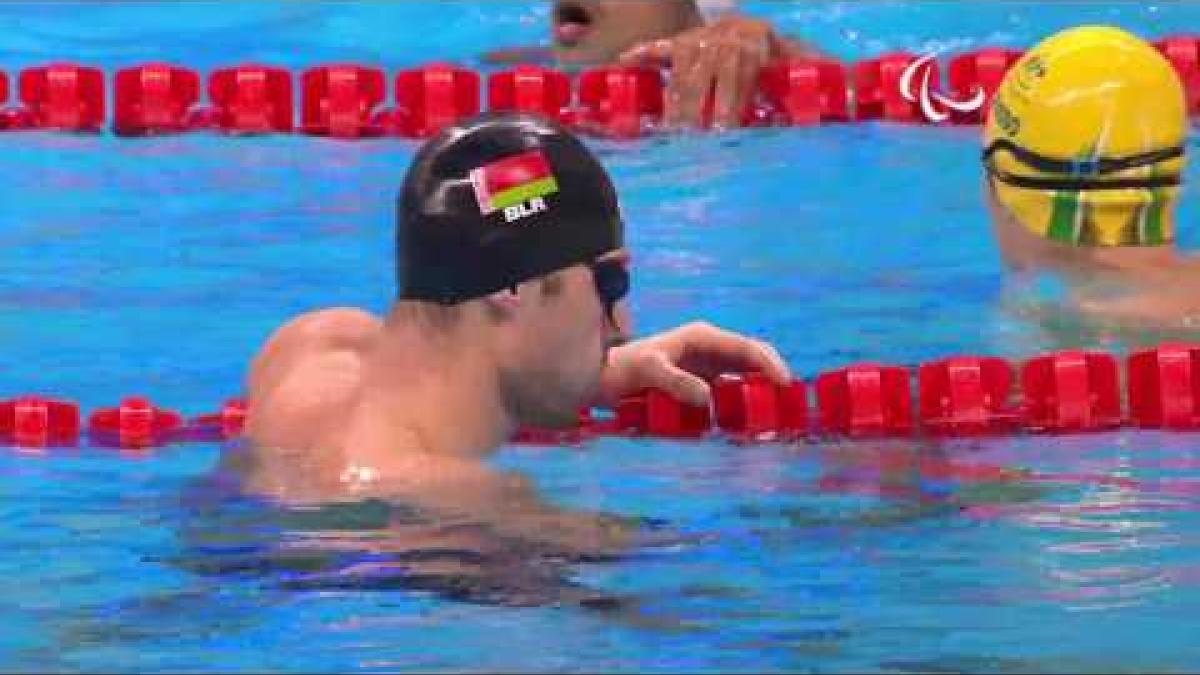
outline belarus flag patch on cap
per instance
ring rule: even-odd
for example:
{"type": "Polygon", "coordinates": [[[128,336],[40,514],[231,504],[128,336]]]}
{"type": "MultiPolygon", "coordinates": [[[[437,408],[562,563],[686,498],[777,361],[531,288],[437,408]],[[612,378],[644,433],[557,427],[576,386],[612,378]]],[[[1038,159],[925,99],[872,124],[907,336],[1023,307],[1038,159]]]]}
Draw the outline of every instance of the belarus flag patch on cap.
{"type": "Polygon", "coordinates": [[[482,215],[489,215],[497,211],[519,206],[533,200],[543,198],[558,191],[558,185],[551,171],[549,163],[539,149],[508,157],[471,171],[469,175],[482,215]]]}

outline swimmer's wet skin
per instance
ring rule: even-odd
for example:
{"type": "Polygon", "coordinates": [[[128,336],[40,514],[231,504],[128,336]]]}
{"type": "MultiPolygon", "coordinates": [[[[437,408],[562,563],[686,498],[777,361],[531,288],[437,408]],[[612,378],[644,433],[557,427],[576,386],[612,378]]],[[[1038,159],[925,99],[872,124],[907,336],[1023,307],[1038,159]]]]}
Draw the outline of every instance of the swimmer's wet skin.
{"type": "Polygon", "coordinates": [[[551,18],[551,35],[556,58],[563,63],[599,64],[615,61],[623,52],[636,45],[677,35],[687,30],[702,26],[706,22],[695,0],[558,0],[553,3],[551,18]]]}
{"type": "Polygon", "coordinates": [[[248,444],[229,453],[226,466],[240,474],[244,490],[286,503],[316,504],[377,498],[407,504],[426,512],[484,524],[492,536],[524,540],[573,557],[620,554],[631,542],[631,529],[623,519],[561,509],[545,503],[523,476],[492,470],[482,460],[510,437],[518,425],[564,426],[574,423],[581,405],[606,405],[646,387],[657,387],[687,402],[709,404],[708,378],[727,371],[761,371],[780,384],[791,376],[777,353],[769,345],[699,323],[626,343],[624,298],[629,286],[623,223],[615,190],[604,169],[582,143],[556,124],[523,114],[487,114],[449,128],[418,151],[404,181],[397,210],[397,301],[382,320],[357,309],[331,309],[304,315],[275,332],[253,363],[248,378],[248,444]]]}
{"type": "Polygon", "coordinates": [[[1138,292],[1117,302],[1083,299],[1080,306],[1097,314],[1168,321],[1200,311],[1200,264],[1179,255],[1174,248],[1175,216],[1183,168],[1188,121],[1183,88],[1174,69],[1152,46],[1119,28],[1088,26],[1061,31],[1033,47],[1012,67],[1000,85],[984,130],[982,158],[987,191],[1001,253],[1012,268],[1055,268],[1088,283],[1102,273],[1119,276],[1138,292]]]}

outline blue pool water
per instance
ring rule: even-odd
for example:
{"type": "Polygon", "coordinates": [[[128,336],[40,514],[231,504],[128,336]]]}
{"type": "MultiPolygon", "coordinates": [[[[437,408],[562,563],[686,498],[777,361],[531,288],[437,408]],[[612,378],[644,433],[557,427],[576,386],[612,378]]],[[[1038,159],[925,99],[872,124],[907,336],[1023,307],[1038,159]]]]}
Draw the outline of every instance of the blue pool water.
{"type": "MultiPolygon", "coordinates": [[[[421,550],[381,552],[374,539],[396,524],[434,532],[440,527],[378,502],[290,512],[236,496],[214,471],[220,447],[185,444],[137,457],[91,448],[38,455],[0,449],[0,670],[213,670],[846,671],[1195,671],[1200,665],[1194,625],[1200,606],[1200,456],[1195,435],[1121,432],[1058,438],[1029,437],[946,443],[746,445],[607,439],[579,448],[506,448],[494,464],[529,476],[549,502],[643,518],[648,542],[617,560],[570,561],[500,538],[463,573],[353,575],[354,566],[396,560],[420,569],[421,550]],[[975,479],[963,467],[1003,469],[975,479]]],[[[0,133],[0,396],[43,392],[78,400],[87,411],[138,391],[188,413],[205,412],[239,391],[243,367],[270,330],[297,312],[340,303],[384,310],[391,296],[391,199],[415,146],[399,140],[347,143],[297,137],[226,139],[201,135],[145,140],[0,133]]],[[[1046,328],[1004,284],[980,203],[975,130],[864,125],[659,138],[627,143],[594,142],[621,190],[637,266],[632,306],[643,333],[701,317],[773,341],[802,376],[864,358],[906,364],[966,351],[1017,357],[1066,343],[1120,349],[1158,337],[1046,328]]],[[[10,72],[51,59],[76,58],[108,69],[161,58],[202,68],[259,59],[298,69],[325,60],[358,60],[398,68],[436,57],[469,62],[481,50],[542,40],[547,11],[543,3],[190,2],[171,4],[0,4],[0,65],[10,72]]],[[[1114,22],[1152,36],[1200,28],[1200,5],[845,2],[747,3],[747,8],[849,60],[896,48],[961,50],[983,45],[1027,46],[1049,31],[1080,22],[1114,22]]],[[[1179,214],[1184,246],[1200,244],[1195,194],[1179,214]]]]}

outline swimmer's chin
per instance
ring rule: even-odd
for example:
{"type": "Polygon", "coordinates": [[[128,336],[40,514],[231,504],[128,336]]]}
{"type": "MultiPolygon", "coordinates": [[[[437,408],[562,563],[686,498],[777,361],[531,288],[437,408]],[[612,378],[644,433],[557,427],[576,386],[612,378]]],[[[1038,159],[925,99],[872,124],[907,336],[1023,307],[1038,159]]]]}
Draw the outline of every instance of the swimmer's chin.
{"type": "Polygon", "coordinates": [[[546,46],[528,46],[526,47],[514,47],[498,49],[486,52],[479,57],[481,63],[489,65],[508,66],[512,65],[529,64],[551,66],[555,64],[556,59],[552,49],[546,46]]]}
{"type": "Polygon", "coordinates": [[[615,59],[605,58],[581,46],[565,46],[556,44],[552,46],[519,47],[498,49],[483,53],[478,59],[484,64],[503,66],[523,64],[532,64],[565,67],[572,70],[607,65],[615,59]]]}
{"type": "Polygon", "coordinates": [[[556,43],[551,50],[554,60],[561,65],[576,67],[593,67],[607,65],[614,63],[618,55],[602,54],[584,45],[564,45],[556,43]]]}

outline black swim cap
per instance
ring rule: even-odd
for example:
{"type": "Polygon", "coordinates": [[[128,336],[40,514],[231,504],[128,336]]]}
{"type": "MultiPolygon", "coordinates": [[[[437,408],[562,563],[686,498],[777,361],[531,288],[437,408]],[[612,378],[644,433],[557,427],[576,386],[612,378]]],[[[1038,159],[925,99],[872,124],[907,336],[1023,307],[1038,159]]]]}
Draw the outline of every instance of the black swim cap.
{"type": "Polygon", "coordinates": [[[567,130],[548,120],[527,114],[488,113],[449,127],[420,149],[409,168],[399,198],[396,235],[398,298],[404,300],[420,300],[451,304],[477,298],[597,257],[623,246],[623,230],[615,190],[605,170],[585,146],[567,130]]]}

